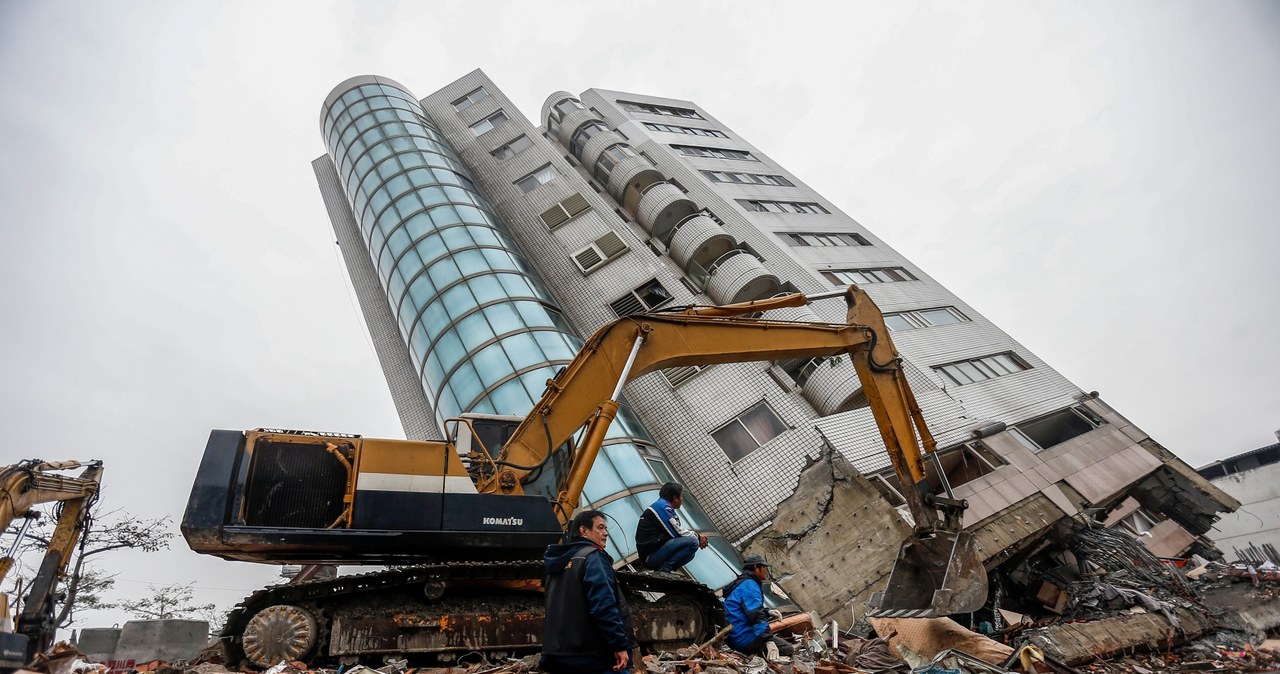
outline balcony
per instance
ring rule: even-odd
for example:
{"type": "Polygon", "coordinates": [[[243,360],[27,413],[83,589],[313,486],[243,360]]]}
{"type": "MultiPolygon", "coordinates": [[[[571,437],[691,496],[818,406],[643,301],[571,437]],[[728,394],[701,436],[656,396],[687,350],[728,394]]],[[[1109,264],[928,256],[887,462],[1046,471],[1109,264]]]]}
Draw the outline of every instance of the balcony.
{"type": "Polygon", "coordinates": [[[557,135],[559,143],[565,148],[569,148],[571,138],[576,130],[588,121],[603,121],[590,110],[577,110],[575,109],[562,117],[558,130],[557,135]]]}
{"type": "Polygon", "coordinates": [[[629,213],[635,215],[644,189],[655,183],[663,180],[664,176],[646,159],[638,155],[619,161],[610,174],[607,190],[623,207],[629,213]]]}
{"type": "Polygon", "coordinates": [[[614,131],[601,131],[592,136],[584,145],[578,157],[584,167],[591,171],[596,165],[602,152],[613,145],[627,143],[626,139],[614,131]]]}
{"type": "Polygon", "coordinates": [[[728,304],[748,301],[774,295],[779,291],[781,285],[777,276],[769,272],[757,257],[745,250],[739,249],[732,249],[721,255],[705,268],[708,275],[705,292],[716,304],[728,304]]]}
{"type": "Polygon", "coordinates": [[[678,188],[669,182],[655,182],[643,190],[637,207],[636,218],[643,228],[652,235],[665,243],[669,238],[672,229],[682,220],[696,213],[698,207],[678,188]]]}
{"type": "Polygon", "coordinates": [[[863,400],[861,383],[849,357],[845,355],[835,360],[821,359],[810,364],[802,374],[803,381],[802,392],[805,399],[816,409],[820,416],[826,416],[850,410],[861,405],[863,400]]]}
{"type": "Polygon", "coordinates": [[[674,227],[674,231],[668,233],[669,239],[665,238],[655,230],[654,235],[667,244],[670,257],[683,268],[688,268],[691,262],[702,268],[706,268],[715,260],[735,246],[736,242],[718,223],[702,213],[694,213],[679,221],[674,227]]]}

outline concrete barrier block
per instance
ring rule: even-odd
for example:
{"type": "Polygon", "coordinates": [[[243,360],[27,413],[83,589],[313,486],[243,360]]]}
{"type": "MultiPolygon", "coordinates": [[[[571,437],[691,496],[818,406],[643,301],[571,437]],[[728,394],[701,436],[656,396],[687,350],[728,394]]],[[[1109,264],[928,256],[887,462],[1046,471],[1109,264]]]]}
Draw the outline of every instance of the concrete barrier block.
{"type": "Polygon", "coordinates": [[[79,650],[85,654],[85,659],[90,662],[103,663],[113,659],[122,630],[118,628],[86,628],[79,631],[75,644],[79,650]]]}
{"type": "Polygon", "coordinates": [[[169,662],[195,659],[209,644],[209,625],[205,620],[140,620],[127,622],[121,630],[114,657],[118,660],[134,660],[139,663],[157,660],[169,662]]]}

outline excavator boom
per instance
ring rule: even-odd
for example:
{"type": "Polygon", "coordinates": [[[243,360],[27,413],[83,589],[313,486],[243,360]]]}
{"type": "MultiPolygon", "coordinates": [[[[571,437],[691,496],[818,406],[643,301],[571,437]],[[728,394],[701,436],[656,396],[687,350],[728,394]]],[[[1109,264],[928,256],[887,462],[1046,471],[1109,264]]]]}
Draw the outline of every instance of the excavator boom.
{"type": "Polygon", "coordinates": [[[917,617],[974,611],[986,601],[986,574],[972,537],[961,530],[960,514],[967,505],[945,496],[934,498],[924,470],[924,457],[933,455],[936,445],[908,383],[881,312],[864,290],[852,285],[840,292],[811,296],[796,294],[720,307],[691,307],[678,312],[637,315],[607,324],[590,337],[575,358],[552,380],[540,401],[504,445],[493,470],[476,483],[482,493],[518,493],[529,471],[581,428],[587,428],[556,499],[557,513],[563,524],[577,506],[585,481],[616,411],[622,386],[632,379],[663,368],[741,362],[847,355],[851,358],[915,523],[915,535],[903,545],[887,590],[877,596],[884,614],[917,617]],[[797,306],[841,295],[848,305],[846,324],[797,323],[755,317],[771,309],[797,306]]]}
{"type": "Polygon", "coordinates": [[[94,461],[83,464],[76,461],[51,462],[28,460],[0,469],[0,532],[4,532],[15,519],[28,517],[6,556],[0,560],[0,582],[14,564],[14,555],[35,512],[31,510],[36,505],[56,502],[61,504],[56,525],[39,568],[32,580],[13,634],[0,633],[0,666],[22,666],[51,645],[56,628],[53,609],[57,587],[79,540],[84,533],[89,512],[98,493],[102,471],[101,462],[94,461]],[[53,471],[81,468],[85,470],[77,477],[57,475],[53,471]]]}

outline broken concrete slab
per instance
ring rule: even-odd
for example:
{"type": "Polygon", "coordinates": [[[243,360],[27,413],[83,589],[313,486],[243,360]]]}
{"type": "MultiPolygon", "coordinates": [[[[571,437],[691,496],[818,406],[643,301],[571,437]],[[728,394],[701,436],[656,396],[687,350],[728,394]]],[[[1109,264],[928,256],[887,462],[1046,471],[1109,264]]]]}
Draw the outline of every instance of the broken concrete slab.
{"type": "Polygon", "coordinates": [[[895,509],[886,502],[874,485],[841,456],[829,453],[802,471],[794,495],[780,504],[771,525],[748,541],[743,553],[760,553],[771,561],[773,573],[779,585],[796,604],[818,614],[823,621],[848,621],[851,609],[860,617],[868,611],[871,594],[886,584],[902,541],[911,535],[911,529],[895,509]]]}
{"type": "Polygon", "coordinates": [[[1012,648],[970,630],[948,618],[869,618],[868,621],[881,637],[892,635],[888,641],[891,646],[897,648],[904,647],[928,660],[948,650],[962,651],[992,665],[999,665],[1006,661],[1013,652],[1012,648]]]}
{"type": "Polygon", "coordinates": [[[1182,643],[1206,632],[1211,626],[1210,619],[1204,614],[1176,607],[1174,611],[1182,627],[1179,631],[1162,615],[1155,613],[1128,614],[1084,622],[1061,623],[1023,633],[1023,643],[1030,643],[1040,648],[1045,654],[1069,665],[1074,666],[1132,651],[1148,648],[1163,648],[1182,643]]]}

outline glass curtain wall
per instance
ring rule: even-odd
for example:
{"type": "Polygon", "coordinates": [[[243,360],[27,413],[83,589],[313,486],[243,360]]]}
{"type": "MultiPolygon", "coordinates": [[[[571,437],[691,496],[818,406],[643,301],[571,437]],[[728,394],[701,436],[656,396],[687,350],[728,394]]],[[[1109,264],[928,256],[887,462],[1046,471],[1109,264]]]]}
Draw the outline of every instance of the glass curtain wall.
{"type": "MultiPolygon", "coordinates": [[[[465,412],[526,415],[558,368],[571,360],[582,344],[525,260],[460,160],[411,93],[383,78],[360,77],[339,85],[324,106],[322,132],[374,263],[424,389],[442,420],[465,412]]],[[[611,427],[608,438],[584,488],[584,504],[603,510],[614,519],[609,547],[616,560],[634,558],[634,526],[644,508],[657,498],[658,488],[670,475],[643,427],[624,407],[611,427]]],[[[688,568],[700,581],[719,588],[735,576],[737,555],[722,538],[715,537],[709,554],[701,553],[688,568]]],[[[691,528],[715,532],[710,522],[690,498],[683,510],[691,528]]]]}

